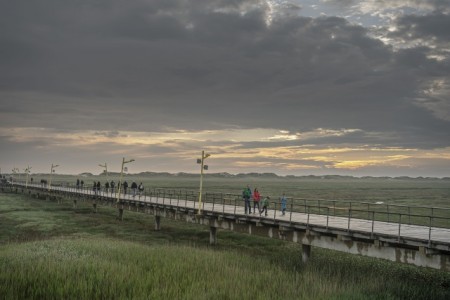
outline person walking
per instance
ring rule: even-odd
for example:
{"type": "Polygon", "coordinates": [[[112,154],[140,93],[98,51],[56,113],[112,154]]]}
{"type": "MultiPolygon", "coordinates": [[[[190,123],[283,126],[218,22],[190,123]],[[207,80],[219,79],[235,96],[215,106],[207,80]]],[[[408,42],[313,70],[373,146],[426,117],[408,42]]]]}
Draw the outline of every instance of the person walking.
{"type": "Polygon", "coordinates": [[[247,184],[247,187],[243,189],[242,196],[244,201],[245,209],[245,214],[247,214],[247,211],[250,215],[251,213],[251,204],[250,206],[251,190],[250,188],[247,184]]]}
{"type": "Polygon", "coordinates": [[[131,185],[132,192],[133,194],[133,198],[135,198],[137,192],[137,188],[138,188],[137,184],[134,180],[131,185]]]}
{"type": "Polygon", "coordinates": [[[124,181],[123,186],[123,192],[125,196],[127,193],[128,185],[127,181],[124,181]]]}
{"type": "Polygon", "coordinates": [[[112,195],[115,191],[115,184],[114,180],[111,180],[110,184],[111,192],[111,197],[112,195]]]}
{"type": "Polygon", "coordinates": [[[143,186],[142,182],[141,182],[138,187],[139,194],[139,198],[140,198],[144,190],[144,186],[143,186]]]}
{"type": "Polygon", "coordinates": [[[280,201],[282,216],[286,215],[285,214],[287,205],[287,199],[285,195],[285,193],[283,193],[281,199],[280,197],[280,201]]]}
{"type": "Polygon", "coordinates": [[[76,189],[79,189],[80,187],[80,181],[81,180],[77,179],[76,184],[76,189]]]}
{"type": "Polygon", "coordinates": [[[258,212],[260,212],[260,205],[259,205],[261,197],[259,192],[257,188],[255,188],[253,194],[253,204],[254,202],[253,212],[255,215],[256,211],[256,207],[258,207],[258,212]]]}
{"type": "Polygon", "coordinates": [[[110,182],[106,181],[105,186],[105,191],[107,195],[109,192],[109,183],[110,182]]]}
{"type": "Polygon", "coordinates": [[[97,194],[97,184],[95,180],[93,183],[93,190],[96,197],[97,194]]]}
{"type": "Polygon", "coordinates": [[[268,216],[268,209],[270,197],[268,195],[267,197],[263,197],[265,198],[261,201],[262,208],[260,212],[261,215],[264,211],[265,212],[265,216],[268,216]]]}
{"type": "Polygon", "coordinates": [[[97,195],[99,195],[101,191],[101,185],[100,181],[98,181],[96,186],[97,190],[97,195]]]}

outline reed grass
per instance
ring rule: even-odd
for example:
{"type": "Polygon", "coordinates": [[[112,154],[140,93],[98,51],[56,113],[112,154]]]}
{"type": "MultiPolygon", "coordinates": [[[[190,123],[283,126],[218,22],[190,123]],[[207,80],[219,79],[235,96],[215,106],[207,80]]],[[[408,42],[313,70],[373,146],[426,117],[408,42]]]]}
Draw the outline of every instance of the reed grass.
{"type": "Polygon", "coordinates": [[[224,231],[218,232],[219,244],[214,247],[208,245],[209,233],[207,227],[163,219],[161,232],[152,231],[154,218],[145,214],[126,212],[124,222],[116,220],[116,210],[101,206],[96,214],[87,203],[79,203],[79,208],[73,209],[70,202],[59,204],[48,201],[29,198],[23,195],[0,194],[0,298],[5,299],[450,299],[450,273],[314,248],[309,263],[303,265],[298,245],[282,241],[224,231]]]}

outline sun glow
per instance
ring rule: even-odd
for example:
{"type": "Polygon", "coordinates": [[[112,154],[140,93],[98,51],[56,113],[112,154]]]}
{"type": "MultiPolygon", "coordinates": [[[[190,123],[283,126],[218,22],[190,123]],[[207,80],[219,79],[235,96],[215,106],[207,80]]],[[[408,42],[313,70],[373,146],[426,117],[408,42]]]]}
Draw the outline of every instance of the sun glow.
{"type": "Polygon", "coordinates": [[[138,159],[150,159],[186,162],[197,156],[200,148],[214,154],[215,164],[222,165],[225,170],[230,167],[248,170],[283,170],[287,171],[310,170],[348,170],[352,171],[376,167],[380,168],[387,167],[411,168],[423,161],[450,161],[450,148],[429,150],[395,147],[385,147],[362,144],[309,144],[308,140],[316,141],[330,137],[342,137],[362,130],[348,129],[333,130],[320,128],[307,132],[293,133],[287,130],[271,129],[233,129],[193,131],[174,129],[163,132],[105,131],[60,131],[56,129],[38,128],[1,128],[0,135],[11,143],[26,145],[33,150],[44,152],[49,150],[62,152],[73,151],[89,151],[119,156],[127,153],[138,159]]]}

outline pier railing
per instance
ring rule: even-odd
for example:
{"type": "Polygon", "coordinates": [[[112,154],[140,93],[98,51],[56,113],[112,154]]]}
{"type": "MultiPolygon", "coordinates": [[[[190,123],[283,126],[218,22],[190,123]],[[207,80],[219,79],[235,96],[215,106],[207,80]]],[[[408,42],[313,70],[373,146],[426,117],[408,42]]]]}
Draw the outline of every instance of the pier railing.
{"type": "MultiPolygon", "coordinates": [[[[371,227],[371,233],[374,233],[375,222],[382,222],[397,224],[397,235],[400,240],[403,229],[407,226],[415,225],[422,226],[428,230],[428,243],[432,238],[432,228],[445,228],[450,229],[450,208],[426,206],[410,206],[393,204],[320,199],[288,198],[285,220],[291,222],[293,212],[306,215],[305,224],[309,225],[311,216],[324,216],[322,225],[328,228],[332,219],[338,217],[346,219],[348,231],[353,220],[367,220],[367,225],[371,227]]],[[[198,209],[198,191],[182,189],[150,188],[139,191],[128,188],[126,192],[121,188],[120,200],[143,201],[150,198],[158,204],[168,205],[180,207],[188,207],[198,209]]],[[[244,203],[242,195],[227,193],[213,193],[207,192],[202,195],[202,210],[226,213],[242,214],[244,203]]],[[[91,186],[69,186],[55,185],[51,186],[33,183],[27,186],[47,190],[62,190],[73,193],[77,193],[94,197],[100,197],[117,198],[117,187],[106,189],[102,187],[99,191],[91,186]]],[[[276,219],[280,217],[280,200],[270,196],[268,217],[257,212],[254,216],[266,219],[276,219]]],[[[20,182],[6,185],[11,189],[19,187],[24,188],[26,183],[20,182]]],[[[253,200],[251,206],[253,211],[253,200]]]]}

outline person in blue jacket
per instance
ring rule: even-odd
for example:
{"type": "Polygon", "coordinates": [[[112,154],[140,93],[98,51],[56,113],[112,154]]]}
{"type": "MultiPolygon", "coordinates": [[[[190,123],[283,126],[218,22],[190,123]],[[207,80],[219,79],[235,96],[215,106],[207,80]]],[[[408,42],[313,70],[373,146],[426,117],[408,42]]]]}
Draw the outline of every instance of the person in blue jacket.
{"type": "Polygon", "coordinates": [[[284,216],[286,211],[287,205],[287,199],[285,195],[285,193],[283,193],[281,198],[280,199],[281,208],[282,216],[284,216]]]}

